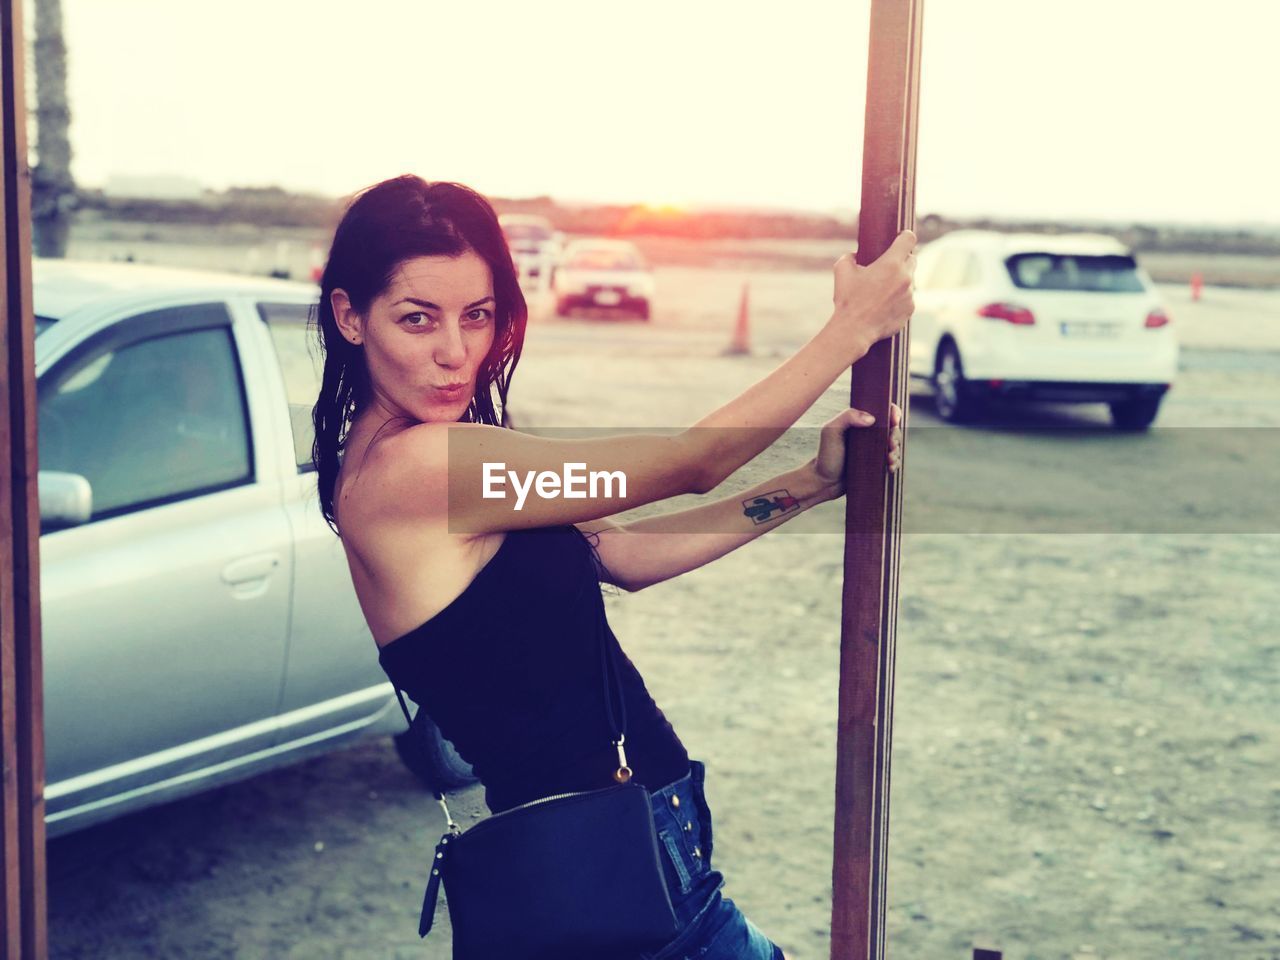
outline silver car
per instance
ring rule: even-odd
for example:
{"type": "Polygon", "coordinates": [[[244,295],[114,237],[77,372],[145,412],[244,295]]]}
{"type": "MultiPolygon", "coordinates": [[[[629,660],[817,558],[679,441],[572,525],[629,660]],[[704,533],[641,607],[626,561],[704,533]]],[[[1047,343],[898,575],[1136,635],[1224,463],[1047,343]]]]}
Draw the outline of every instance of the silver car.
{"type": "Polygon", "coordinates": [[[307,320],[318,289],[307,284],[139,266],[36,260],[34,264],[46,782],[46,826],[51,836],[377,735],[396,734],[400,756],[426,781],[456,787],[473,777],[426,717],[410,737],[357,602],[342,546],[320,515],[312,453],[311,409],[319,390],[319,356],[307,320]]]}

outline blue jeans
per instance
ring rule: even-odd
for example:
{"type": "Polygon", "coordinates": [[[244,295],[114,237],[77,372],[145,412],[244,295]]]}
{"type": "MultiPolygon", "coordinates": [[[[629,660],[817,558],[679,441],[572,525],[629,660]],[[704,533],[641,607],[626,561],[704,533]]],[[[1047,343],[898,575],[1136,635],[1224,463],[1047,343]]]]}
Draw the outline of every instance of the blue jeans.
{"type": "Polygon", "coordinates": [[[782,960],[782,951],[745,917],[730,898],[721,895],[726,878],[711,866],[713,840],[711,815],[704,794],[705,764],[692,759],[690,772],[681,779],[650,792],[661,857],[669,891],[681,930],[677,937],[655,953],[643,953],[641,960],[782,960]]]}

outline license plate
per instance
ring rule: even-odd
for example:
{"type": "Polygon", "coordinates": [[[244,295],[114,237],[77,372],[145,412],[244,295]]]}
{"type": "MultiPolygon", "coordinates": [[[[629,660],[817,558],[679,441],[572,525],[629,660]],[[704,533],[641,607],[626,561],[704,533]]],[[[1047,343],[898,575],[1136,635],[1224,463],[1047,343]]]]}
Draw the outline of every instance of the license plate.
{"type": "Polygon", "coordinates": [[[1061,335],[1072,337],[1113,337],[1119,334],[1119,326],[1113,323],[1090,321],[1074,321],[1070,322],[1061,322],[1060,327],[1061,335]]]}
{"type": "Polygon", "coordinates": [[[621,294],[615,291],[598,291],[594,296],[594,302],[599,305],[609,306],[618,305],[621,301],[621,294]]]}

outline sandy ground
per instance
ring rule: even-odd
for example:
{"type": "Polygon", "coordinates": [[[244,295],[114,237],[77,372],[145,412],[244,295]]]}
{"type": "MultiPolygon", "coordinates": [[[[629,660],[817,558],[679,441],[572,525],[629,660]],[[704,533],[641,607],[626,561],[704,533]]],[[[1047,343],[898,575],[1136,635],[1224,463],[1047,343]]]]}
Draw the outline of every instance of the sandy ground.
{"type": "MultiPolygon", "coordinates": [[[[1280,958],[1280,719],[1280,607],[1276,600],[1280,536],[1196,531],[1159,518],[1132,531],[1133,498],[1098,495],[1087,532],[911,533],[903,542],[891,809],[889,956],[934,959],[968,957],[975,942],[996,945],[1009,958],[1280,958]]],[[[439,808],[399,765],[389,741],[384,738],[50,842],[50,927],[54,957],[448,958],[446,910],[425,942],[414,929],[430,850],[443,827],[439,808]]],[[[635,594],[606,592],[610,622],[692,754],[708,763],[707,795],[716,819],[716,867],[727,874],[726,893],[795,960],[828,957],[833,779],[842,545],[835,534],[788,534],[786,526],[701,569],[635,594]]],[[[829,274],[788,268],[751,274],[753,357],[722,357],[746,273],[736,268],[663,268],[653,324],[535,318],[515,382],[513,409],[523,426],[684,427],[767,373],[819,326],[830,303],[829,274]]],[[[1171,287],[1167,301],[1188,347],[1179,380],[1146,446],[1156,461],[1186,426],[1227,437],[1225,457],[1244,458],[1238,491],[1274,489],[1276,473],[1262,443],[1280,414],[1280,294],[1207,288],[1199,305],[1171,287]]],[[[961,431],[936,427],[926,390],[913,397],[905,472],[911,523],[911,491],[970,465],[982,444],[997,444],[1008,490],[1048,467],[1088,479],[1116,459],[1117,444],[1100,436],[1063,461],[1034,432],[1041,425],[1103,426],[1101,408],[1043,408],[961,431]],[[974,447],[924,441],[925,429],[971,438],[974,447]]],[[[845,404],[848,382],[838,383],[801,423],[815,427],[845,404]]],[[[484,815],[479,790],[464,791],[452,805],[464,824],[484,815]]],[[[759,459],[780,471],[811,454],[794,444],[759,459]]],[[[1046,506],[1034,497],[1014,502],[1029,532],[1046,506]]],[[[712,496],[727,495],[750,481],[735,476],[712,496]]],[[[1194,497],[1166,478],[1171,495],[1194,497]]]]}

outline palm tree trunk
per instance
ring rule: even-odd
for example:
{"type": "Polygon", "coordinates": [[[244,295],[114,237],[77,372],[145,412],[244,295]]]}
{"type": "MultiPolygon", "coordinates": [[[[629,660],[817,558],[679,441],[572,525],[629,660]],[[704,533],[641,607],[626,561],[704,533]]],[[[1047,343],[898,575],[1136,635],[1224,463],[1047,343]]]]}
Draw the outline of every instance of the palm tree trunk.
{"type": "Polygon", "coordinates": [[[70,115],[66,86],[66,46],[64,38],[61,0],[36,0],[34,54],[37,134],[36,149],[38,161],[32,170],[32,199],[33,239],[36,255],[48,257],[65,257],[70,226],[76,199],[76,188],[70,171],[71,151],[69,136],[70,115]]]}

